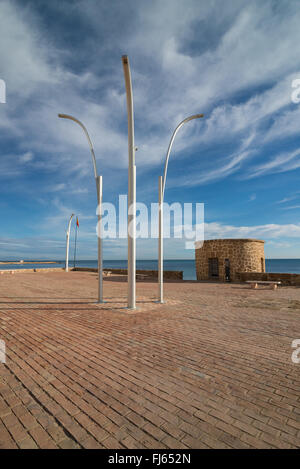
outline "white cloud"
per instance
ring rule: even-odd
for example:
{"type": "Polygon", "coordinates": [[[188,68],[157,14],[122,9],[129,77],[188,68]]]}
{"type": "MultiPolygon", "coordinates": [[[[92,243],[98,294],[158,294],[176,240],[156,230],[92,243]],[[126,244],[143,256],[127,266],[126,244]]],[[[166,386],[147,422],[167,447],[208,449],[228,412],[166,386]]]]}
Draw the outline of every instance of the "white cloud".
{"type": "Polygon", "coordinates": [[[28,97],[35,91],[37,86],[51,84],[57,82],[57,74],[55,69],[50,64],[50,55],[51,47],[47,47],[47,40],[39,28],[36,18],[24,8],[19,8],[14,2],[3,0],[0,6],[0,50],[2,78],[5,79],[7,87],[7,105],[12,99],[15,100],[15,95],[22,97],[28,97]]]}
{"type": "Polygon", "coordinates": [[[28,152],[24,153],[25,154],[19,156],[19,158],[20,162],[25,163],[29,162],[33,160],[34,156],[32,152],[28,152]]]}
{"type": "Polygon", "coordinates": [[[263,239],[284,238],[296,238],[300,237],[300,224],[286,224],[282,225],[278,224],[271,224],[252,226],[240,226],[224,225],[220,223],[214,222],[205,224],[205,239],[220,238],[259,238],[263,239]]]}

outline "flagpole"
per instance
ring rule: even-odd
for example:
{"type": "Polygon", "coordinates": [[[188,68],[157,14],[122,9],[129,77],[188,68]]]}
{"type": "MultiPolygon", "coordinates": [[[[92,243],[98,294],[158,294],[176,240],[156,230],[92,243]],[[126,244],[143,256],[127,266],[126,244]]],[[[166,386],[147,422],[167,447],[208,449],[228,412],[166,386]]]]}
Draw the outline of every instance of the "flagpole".
{"type": "Polygon", "coordinates": [[[75,242],[74,257],[74,268],[75,270],[76,262],[76,255],[77,241],[77,237],[78,223],[78,219],[77,217],[76,224],[75,238],[75,242]]]}
{"type": "Polygon", "coordinates": [[[66,256],[65,271],[68,272],[69,258],[69,248],[70,232],[72,219],[74,215],[75,214],[72,214],[69,220],[67,231],[66,240],[66,256]]]}

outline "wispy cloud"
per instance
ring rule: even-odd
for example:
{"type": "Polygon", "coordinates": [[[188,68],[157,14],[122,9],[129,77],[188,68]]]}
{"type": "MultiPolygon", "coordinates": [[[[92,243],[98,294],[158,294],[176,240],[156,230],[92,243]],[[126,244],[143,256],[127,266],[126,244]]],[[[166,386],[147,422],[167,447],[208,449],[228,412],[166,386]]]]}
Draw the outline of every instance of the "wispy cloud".
{"type": "Polygon", "coordinates": [[[290,210],[299,209],[300,207],[300,205],[294,205],[292,206],[282,207],[282,210],[290,210]]]}
{"type": "Polygon", "coordinates": [[[276,204],[283,204],[293,200],[298,196],[289,196],[291,197],[286,197],[276,202],[276,204]]]}
{"type": "MultiPolygon", "coordinates": [[[[204,2],[191,1],[188,9],[179,2],[167,1],[163,4],[157,1],[151,2],[151,6],[144,3],[134,2],[133,17],[125,16],[131,34],[127,36],[127,27],[119,36],[124,35],[123,48],[135,51],[132,57],[137,139],[140,149],[138,156],[139,165],[158,164],[165,153],[168,140],[175,125],[184,117],[195,111],[209,112],[203,127],[192,126],[179,136],[174,151],[179,152],[190,146],[233,138],[250,139],[255,127],[264,119],[284,108],[290,103],[290,77],[286,75],[300,62],[294,46],[300,39],[298,24],[299,14],[293,1],[284,9],[274,9],[271,2],[255,2],[243,8],[232,1],[219,25],[220,31],[213,50],[200,29],[206,17],[215,23],[215,5],[208,5],[204,2]],[[267,86],[266,90],[254,93],[245,102],[237,104],[229,103],[235,94],[262,85],[267,86]],[[138,19],[137,27],[130,28],[130,24],[138,19]],[[193,41],[197,42],[197,51],[193,50],[193,41]],[[224,103],[213,107],[217,100],[224,103]],[[154,73],[149,70],[149,59],[154,73]],[[236,38],[243,37],[242,43],[236,38]]],[[[66,51],[61,51],[58,43],[48,41],[39,17],[30,8],[20,13],[19,2],[1,2],[0,57],[10,93],[16,92],[19,98],[15,104],[19,106],[23,101],[25,112],[19,115],[11,101],[4,113],[12,131],[18,130],[25,145],[38,152],[41,161],[44,151],[54,153],[53,162],[65,172],[89,170],[90,162],[82,157],[82,152],[87,151],[85,138],[72,123],[58,122],[57,111],[69,112],[80,116],[90,130],[101,163],[108,167],[117,165],[125,167],[127,160],[127,136],[122,124],[126,120],[125,97],[120,58],[121,53],[118,37],[110,39],[119,54],[114,63],[107,62],[107,48],[97,48],[97,55],[102,65],[102,77],[93,63],[93,48],[89,62],[90,69],[78,72],[66,65],[66,51]],[[105,65],[109,73],[119,77],[107,84],[105,65]],[[38,107],[30,104],[32,98],[42,104],[38,107]],[[68,164],[71,151],[73,164],[68,164]],[[101,99],[94,100],[100,90],[101,99]],[[18,55],[11,56],[11,49],[18,55]]],[[[106,29],[105,18],[106,12],[98,3],[77,1],[77,12],[83,15],[95,41],[102,32],[99,28],[100,10],[104,16],[101,26],[106,29]]],[[[217,174],[217,178],[226,177],[234,171],[241,157],[234,157],[217,174]]],[[[200,179],[209,181],[216,179],[213,172],[200,179]]],[[[119,7],[123,10],[123,2],[118,2],[119,7]]]]}
{"type": "Polygon", "coordinates": [[[300,197],[300,191],[296,191],[291,194],[290,194],[276,202],[275,203],[280,205],[294,200],[300,197]]]}
{"type": "Polygon", "coordinates": [[[248,175],[244,176],[248,179],[268,174],[285,172],[290,171],[296,169],[300,167],[300,149],[291,152],[285,153],[281,153],[275,156],[271,159],[265,163],[252,167],[249,171],[248,175]]]}

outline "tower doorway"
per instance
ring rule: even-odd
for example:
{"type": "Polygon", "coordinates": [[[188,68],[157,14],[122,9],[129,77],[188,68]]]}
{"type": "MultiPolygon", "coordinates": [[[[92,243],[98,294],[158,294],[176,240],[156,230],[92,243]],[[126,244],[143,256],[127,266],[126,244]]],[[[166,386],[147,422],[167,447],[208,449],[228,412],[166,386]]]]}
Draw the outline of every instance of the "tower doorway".
{"type": "Polygon", "coordinates": [[[225,259],[225,279],[228,283],[229,282],[231,281],[230,274],[230,261],[229,259],[225,259]]]}

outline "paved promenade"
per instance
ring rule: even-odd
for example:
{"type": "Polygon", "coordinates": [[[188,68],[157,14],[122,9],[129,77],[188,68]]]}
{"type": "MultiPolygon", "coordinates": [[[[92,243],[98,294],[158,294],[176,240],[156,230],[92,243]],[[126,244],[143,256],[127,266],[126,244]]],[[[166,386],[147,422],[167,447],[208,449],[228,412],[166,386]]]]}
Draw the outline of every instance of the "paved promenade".
{"type": "Polygon", "coordinates": [[[137,282],[138,311],[126,311],[127,284],[122,277],[105,278],[104,292],[108,303],[96,306],[96,274],[75,272],[5,274],[0,276],[0,339],[5,340],[7,353],[6,365],[0,363],[0,448],[291,448],[300,447],[300,365],[291,363],[292,341],[300,338],[300,288],[285,287],[275,291],[262,288],[256,291],[244,285],[183,282],[166,283],[166,305],[155,304],[157,287],[153,282],[137,282]]]}

